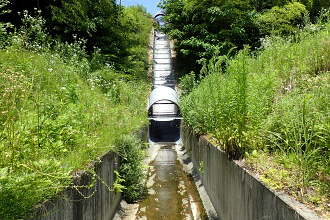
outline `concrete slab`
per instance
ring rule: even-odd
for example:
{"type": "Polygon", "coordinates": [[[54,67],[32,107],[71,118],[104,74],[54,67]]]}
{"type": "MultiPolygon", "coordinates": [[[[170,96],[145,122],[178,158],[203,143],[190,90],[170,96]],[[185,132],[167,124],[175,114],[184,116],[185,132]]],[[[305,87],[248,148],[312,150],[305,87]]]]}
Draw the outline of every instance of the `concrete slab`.
{"type": "Polygon", "coordinates": [[[162,53],[156,53],[153,55],[154,59],[171,59],[171,54],[169,53],[164,53],[166,54],[162,53]]]}
{"type": "Polygon", "coordinates": [[[172,65],[170,64],[154,64],[154,71],[171,71],[172,69],[172,65]]]}
{"type": "Polygon", "coordinates": [[[166,47],[168,48],[154,48],[154,53],[157,54],[164,54],[164,53],[168,54],[170,50],[170,47],[166,47]]]}
{"type": "Polygon", "coordinates": [[[154,47],[158,48],[156,47],[160,46],[165,46],[163,45],[168,46],[169,46],[169,44],[168,40],[164,39],[165,40],[155,40],[154,43],[154,47]]]}
{"type": "Polygon", "coordinates": [[[156,70],[152,71],[154,72],[154,77],[173,77],[172,74],[172,70],[156,70]]]}
{"type": "Polygon", "coordinates": [[[154,58],[154,64],[172,64],[172,59],[168,58],[164,58],[158,59],[160,58],[154,58]]]}

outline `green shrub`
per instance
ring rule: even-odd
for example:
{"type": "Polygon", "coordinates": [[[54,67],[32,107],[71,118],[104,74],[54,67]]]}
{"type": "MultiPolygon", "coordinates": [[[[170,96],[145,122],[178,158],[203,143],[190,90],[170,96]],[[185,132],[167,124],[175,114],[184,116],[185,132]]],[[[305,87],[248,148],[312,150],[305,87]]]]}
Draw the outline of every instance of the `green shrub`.
{"type": "Polygon", "coordinates": [[[196,80],[196,76],[194,72],[193,71],[188,74],[187,74],[180,78],[180,85],[179,85],[181,93],[180,96],[183,97],[187,96],[188,94],[192,92],[194,88],[198,85],[198,81],[196,80]]]}
{"type": "Polygon", "coordinates": [[[140,195],[142,191],[142,181],[144,177],[142,162],[145,157],[144,145],[142,141],[138,137],[134,135],[124,135],[120,144],[117,149],[118,152],[121,157],[121,162],[119,170],[121,176],[124,181],[123,184],[125,188],[123,193],[125,198],[128,202],[133,202],[137,200],[140,195]]]}
{"type": "Polygon", "coordinates": [[[280,35],[287,34],[292,34],[299,31],[299,25],[302,24],[304,14],[308,13],[307,12],[306,7],[302,4],[298,2],[293,2],[285,5],[281,7],[277,6],[272,7],[269,11],[264,12],[257,20],[257,23],[259,23],[259,27],[261,34],[276,34],[280,35]]]}

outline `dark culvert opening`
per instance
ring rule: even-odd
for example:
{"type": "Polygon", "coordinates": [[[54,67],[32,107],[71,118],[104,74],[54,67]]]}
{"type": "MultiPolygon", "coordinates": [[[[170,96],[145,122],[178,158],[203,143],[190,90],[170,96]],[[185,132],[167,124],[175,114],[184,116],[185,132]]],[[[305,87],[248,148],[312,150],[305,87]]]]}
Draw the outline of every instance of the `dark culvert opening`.
{"type": "Polygon", "coordinates": [[[175,142],[179,141],[181,137],[180,135],[181,119],[173,119],[175,120],[168,121],[164,121],[150,120],[149,131],[149,139],[153,142],[157,143],[158,142],[175,142]]]}

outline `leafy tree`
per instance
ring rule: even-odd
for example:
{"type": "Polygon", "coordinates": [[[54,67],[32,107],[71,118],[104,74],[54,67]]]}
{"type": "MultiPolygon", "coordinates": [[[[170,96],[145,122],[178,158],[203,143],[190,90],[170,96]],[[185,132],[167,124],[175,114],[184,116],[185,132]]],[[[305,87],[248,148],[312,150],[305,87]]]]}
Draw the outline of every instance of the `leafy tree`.
{"type": "Polygon", "coordinates": [[[121,29],[118,22],[118,7],[115,2],[115,0],[68,0],[70,1],[60,0],[61,4],[60,6],[51,5],[52,13],[52,17],[51,21],[55,35],[61,36],[63,41],[73,41],[72,35],[76,35],[80,38],[87,39],[87,50],[92,52],[94,47],[99,47],[104,54],[111,54],[116,57],[125,50],[121,46],[121,29]]]}
{"type": "Polygon", "coordinates": [[[303,23],[303,17],[305,13],[307,13],[306,7],[302,4],[297,2],[293,2],[285,5],[283,7],[277,6],[272,7],[269,11],[267,11],[260,16],[257,20],[259,24],[259,27],[261,34],[280,34],[278,35],[289,34],[299,30],[298,25],[303,23]]]}
{"type": "MultiPolygon", "coordinates": [[[[54,40],[48,46],[56,48],[57,42],[72,44],[78,41],[84,42],[86,51],[91,61],[91,67],[93,71],[100,68],[106,63],[109,67],[121,72],[127,73],[129,79],[133,75],[134,77],[144,75],[145,71],[148,67],[147,52],[145,45],[149,43],[149,38],[145,34],[150,32],[152,26],[151,15],[147,15],[146,9],[141,6],[127,7],[122,7],[117,5],[115,0],[46,0],[40,1],[36,0],[32,0],[28,3],[23,0],[14,0],[7,4],[1,4],[1,8],[8,10],[12,9],[12,13],[0,14],[0,18],[2,22],[0,38],[4,37],[6,21],[13,21],[16,29],[20,31],[20,28],[26,29],[26,21],[27,16],[32,19],[28,21],[34,21],[32,18],[42,18],[42,29],[34,33],[26,33],[30,41],[35,42],[35,37],[44,41],[44,37],[34,34],[43,32],[49,34],[54,40]],[[14,14],[17,16],[20,11],[20,21],[18,22],[14,14]]],[[[30,43],[24,39],[25,43],[30,43]]]]}
{"type": "Polygon", "coordinates": [[[306,6],[306,8],[309,12],[311,16],[311,20],[314,21],[315,19],[319,14],[320,10],[325,9],[329,9],[330,5],[330,1],[326,0],[301,0],[300,2],[306,6]]]}
{"type": "Polygon", "coordinates": [[[144,70],[147,69],[146,51],[144,46],[149,43],[148,38],[142,34],[137,34],[148,32],[151,28],[150,18],[146,18],[146,10],[142,6],[126,7],[121,7],[115,4],[115,0],[61,0],[61,6],[51,6],[52,12],[51,26],[53,27],[53,35],[60,36],[63,41],[73,42],[73,35],[87,40],[86,47],[90,54],[94,52],[97,47],[101,55],[99,58],[105,63],[110,63],[116,69],[132,75],[141,75],[144,70]],[[137,73],[137,69],[141,72],[137,73]],[[140,51],[139,47],[143,48],[140,51]],[[140,68],[137,68],[137,64],[140,68]]]}
{"type": "Polygon", "coordinates": [[[326,0],[303,0],[299,1],[291,0],[276,0],[274,1],[266,0],[169,0],[163,0],[159,5],[166,13],[165,20],[167,23],[163,30],[175,40],[178,63],[185,63],[181,68],[181,73],[185,74],[191,71],[200,72],[202,64],[207,63],[212,56],[230,56],[248,44],[252,48],[258,47],[260,43],[259,39],[265,35],[275,34],[286,35],[298,30],[299,24],[303,24],[305,14],[310,13],[312,17],[315,15],[316,11],[330,6],[330,2],[326,0]]]}
{"type": "Polygon", "coordinates": [[[264,10],[270,9],[275,6],[281,7],[293,1],[291,0],[250,0],[250,3],[248,4],[252,5],[253,8],[259,12],[263,11],[264,10]]]}
{"type": "MultiPolygon", "coordinates": [[[[7,29],[13,26],[12,25],[10,22],[3,23],[5,22],[0,22],[0,42],[4,42],[5,36],[7,33],[7,29]]],[[[11,10],[4,10],[3,8],[7,6],[9,2],[10,1],[4,0],[0,0],[0,15],[6,14],[11,12],[9,11],[11,10]]]]}
{"type": "Polygon", "coordinates": [[[242,0],[228,1],[230,0],[216,0],[218,1],[204,0],[200,1],[194,0],[179,1],[171,0],[164,0],[160,6],[165,10],[167,15],[164,19],[169,23],[164,29],[170,36],[176,40],[176,49],[178,54],[178,58],[182,59],[182,63],[188,64],[189,68],[183,72],[190,72],[190,69],[198,73],[203,63],[207,62],[213,55],[227,55],[228,52],[243,48],[243,44],[255,45],[258,41],[259,32],[255,22],[257,14],[248,1],[242,0]]]}

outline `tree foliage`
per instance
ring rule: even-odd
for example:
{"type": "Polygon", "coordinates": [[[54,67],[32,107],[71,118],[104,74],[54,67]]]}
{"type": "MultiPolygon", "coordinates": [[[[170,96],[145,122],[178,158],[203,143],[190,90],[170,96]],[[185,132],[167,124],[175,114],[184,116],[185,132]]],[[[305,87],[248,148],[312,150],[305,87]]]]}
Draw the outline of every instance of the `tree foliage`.
{"type": "MultiPolygon", "coordinates": [[[[138,33],[145,33],[145,29],[150,30],[152,22],[147,15],[146,9],[141,6],[123,7],[116,4],[116,0],[32,0],[28,2],[21,0],[14,0],[8,6],[4,5],[7,9],[12,11],[10,14],[0,15],[1,20],[10,22],[14,24],[17,30],[25,23],[22,22],[27,14],[32,17],[41,16],[45,21],[45,27],[52,38],[62,42],[73,43],[78,39],[84,39],[87,53],[92,58],[92,54],[97,54],[98,63],[106,63],[114,67],[118,70],[131,74],[133,66],[138,62],[139,67],[147,69],[147,61],[143,54],[147,53],[144,47],[148,38],[143,34],[139,35],[138,33]],[[133,65],[129,63],[133,61],[133,65]],[[141,41],[144,41],[142,46],[141,41]]],[[[93,65],[95,68],[100,67],[97,65],[93,65]]]]}
{"type": "Polygon", "coordinates": [[[305,0],[301,1],[289,0],[262,1],[258,0],[204,0],[200,1],[196,0],[164,0],[159,6],[164,9],[166,13],[165,19],[167,23],[164,29],[176,42],[176,50],[178,57],[179,63],[185,63],[185,68],[181,69],[183,73],[189,73],[190,71],[199,72],[203,63],[207,63],[213,55],[230,56],[247,45],[254,49],[260,45],[260,39],[266,35],[270,35],[274,34],[285,35],[291,34],[299,29],[298,25],[303,24],[305,14],[310,13],[312,17],[317,15],[316,11],[330,6],[330,3],[324,0],[305,0]]]}
{"type": "Polygon", "coordinates": [[[259,29],[262,34],[270,34],[270,33],[282,35],[283,34],[289,34],[299,30],[299,24],[303,24],[303,16],[307,13],[306,6],[302,4],[297,2],[293,2],[285,5],[283,7],[275,6],[268,11],[262,14],[257,20],[259,24],[259,29]]]}
{"type": "Polygon", "coordinates": [[[87,50],[92,52],[94,47],[97,47],[101,49],[103,53],[113,55],[114,57],[118,57],[126,51],[122,46],[121,40],[122,30],[118,21],[118,11],[119,9],[114,0],[103,0],[99,1],[93,0],[70,0],[68,1],[60,0],[61,4],[57,6],[53,5],[50,6],[52,15],[50,22],[53,29],[53,35],[60,36],[62,40],[72,42],[72,36],[76,35],[80,38],[87,39],[87,50]]]}
{"type": "Polygon", "coordinates": [[[326,0],[302,0],[298,2],[300,2],[305,5],[311,16],[311,20],[314,21],[317,16],[319,16],[320,11],[323,9],[328,9],[330,6],[330,1],[326,0]]]}
{"type": "Polygon", "coordinates": [[[198,71],[203,63],[214,55],[225,55],[234,48],[241,49],[244,44],[248,44],[253,45],[257,42],[258,30],[254,21],[257,14],[252,10],[251,6],[244,1],[226,1],[222,0],[212,1],[207,0],[201,1],[192,0],[180,1],[169,0],[163,2],[160,6],[166,11],[167,15],[165,19],[168,23],[164,30],[173,38],[176,39],[176,49],[180,58],[184,60],[183,63],[190,63],[193,71],[198,71]],[[197,64],[193,62],[197,59],[197,64]]]}
{"type": "MultiPolygon", "coordinates": [[[[11,27],[13,25],[9,22],[1,22],[0,20],[0,42],[4,42],[5,40],[5,36],[7,33],[7,29],[11,27]]],[[[6,14],[11,12],[7,9],[3,10],[3,8],[5,8],[9,3],[9,1],[5,0],[0,0],[0,15],[6,14]]]]}

